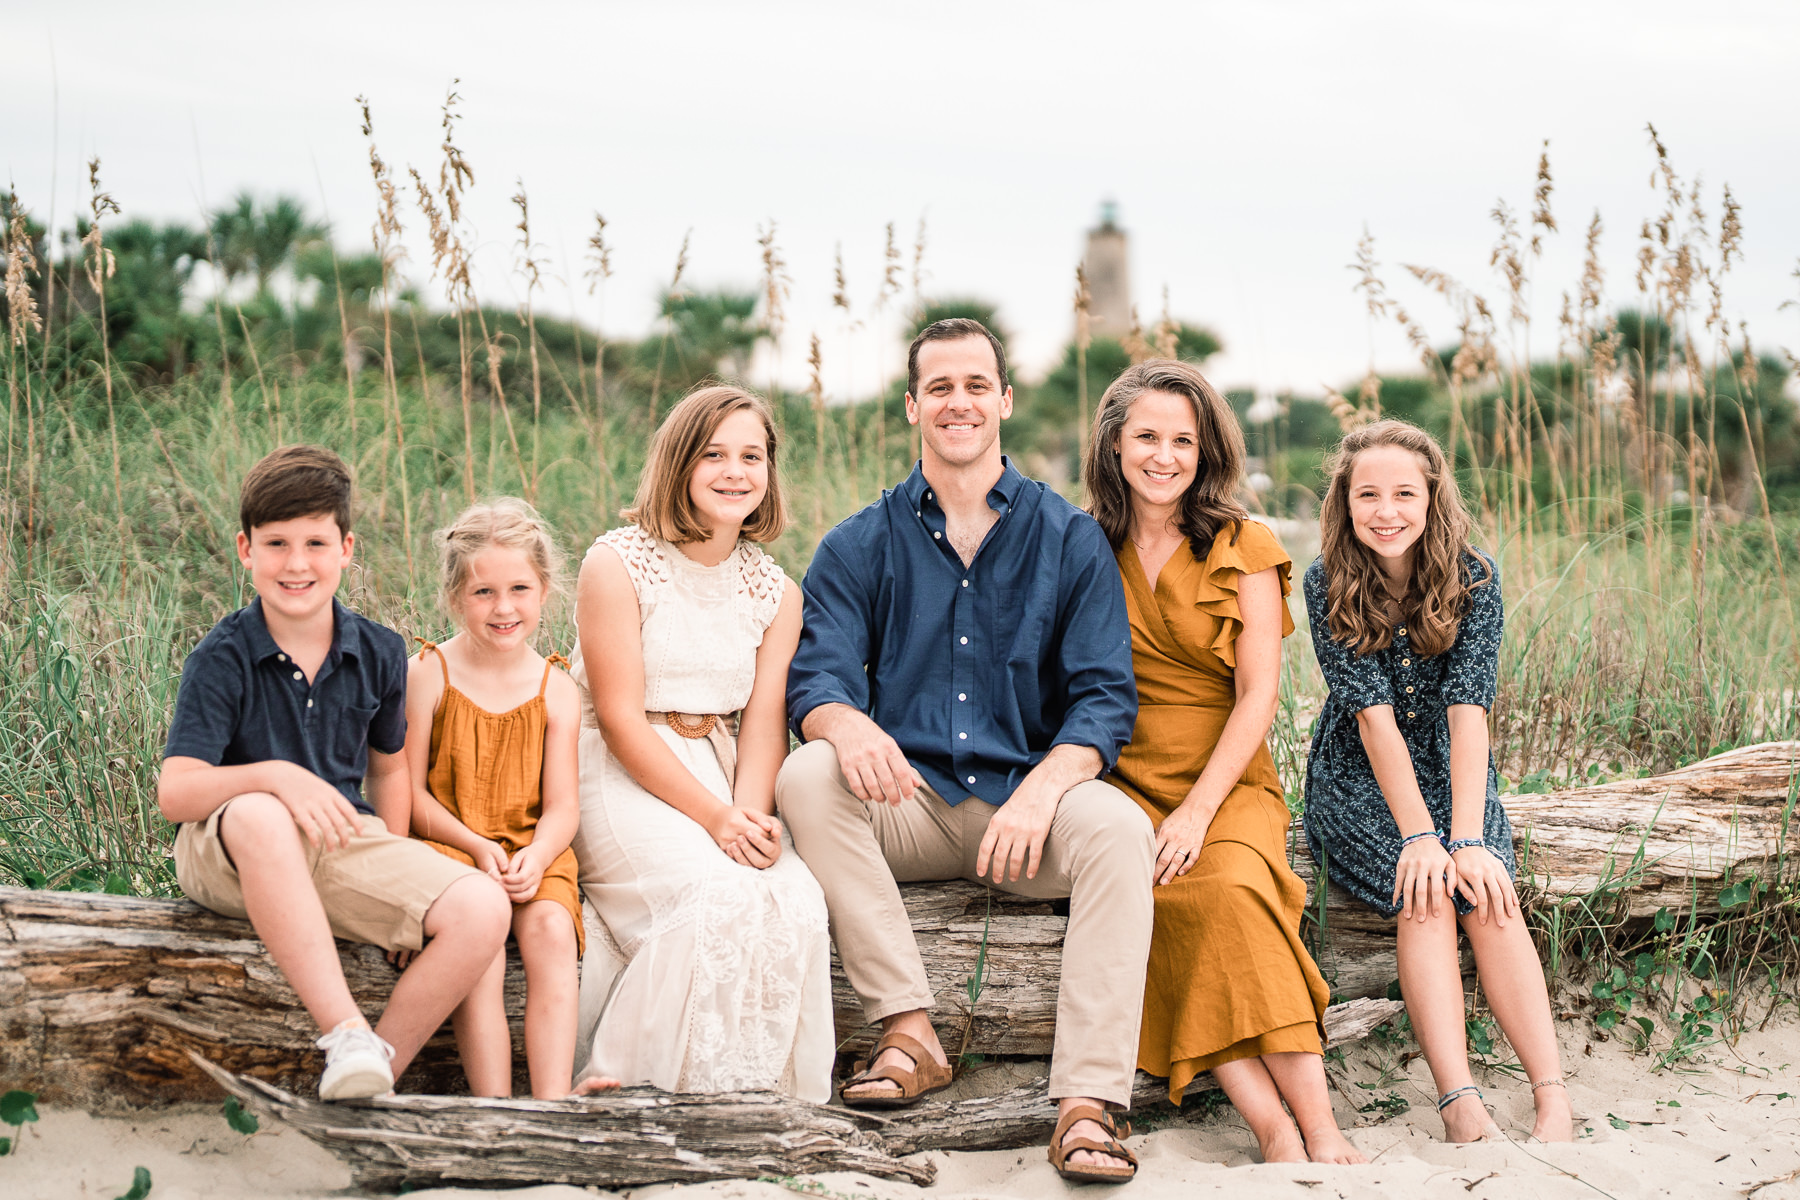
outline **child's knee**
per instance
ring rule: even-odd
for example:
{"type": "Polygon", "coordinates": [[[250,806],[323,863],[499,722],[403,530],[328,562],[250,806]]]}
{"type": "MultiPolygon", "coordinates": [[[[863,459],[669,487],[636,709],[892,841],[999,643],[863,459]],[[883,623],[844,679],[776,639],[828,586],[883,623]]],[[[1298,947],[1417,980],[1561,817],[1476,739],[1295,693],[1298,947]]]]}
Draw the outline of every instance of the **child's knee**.
{"type": "Polygon", "coordinates": [[[275,795],[264,792],[251,792],[232,798],[219,820],[218,835],[235,862],[240,862],[244,852],[262,856],[291,847],[298,848],[301,840],[298,828],[290,811],[275,795]]]}
{"type": "Polygon", "coordinates": [[[516,908],[513,918],[512,927],[515,934],[523,941],[528,939],[535,944],[558,950],[566,949],[569,955],[573,956],[576,944],[575,928],[568,910],[555,901],[534,901],[516,908]]]}
{"type": "Polygon", "coordinates": [[[424,931],[428,937],[447,935],[476,942],[503,943],[510,929],[512,910],[511,902],[499,884],[488,876],[472,873],[455,881],[437,898],[426,914],[424,931]]]}

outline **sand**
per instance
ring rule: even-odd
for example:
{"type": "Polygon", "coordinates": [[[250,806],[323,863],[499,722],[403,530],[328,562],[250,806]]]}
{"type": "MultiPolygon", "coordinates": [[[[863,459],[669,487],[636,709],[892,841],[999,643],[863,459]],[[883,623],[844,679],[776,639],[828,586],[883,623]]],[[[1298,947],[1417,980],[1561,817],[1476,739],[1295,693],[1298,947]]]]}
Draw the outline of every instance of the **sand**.
{"type": "MultiPolygon", "coordinates": [[[[1650,1057],[1596,1034],[1584,1018],[1563,1023],[1561,1033],[1580,1136],[1573,1146],[1527,1144],[1532,1109],[1527,1086],[1503,1067],[1476,1069],[1498,1121],[1517,1142],[1464,1146],[1443,1144],[1422,1059],[1405,1060],[1411,1043],[1366,1042],[1351,1048],[1334,1073],[1340,1122],[1374,1163],[1361,1167],[1259,1164],[1252,1135],[1229,1107],[1138,1113],[1149,1129],[1130,1140],[1143,1165],[1137,1180],[1121,1188],[1088,1187],[1078,1194],[1173,1200],[1220,1194],[1239,1198],[1514,1197],[1753,1197],[1757,1200],[1800,1200],[1800,1019],[1788,1016],[1675,1070],[1655,1074],[1650,1057]],[[1357,1113],[1354,1108],[1393,1093],[1411,1106],[1401,1114],[1357,1113]]],[[[216,1105],[184,1105],[118,1118],[44,1107],[17,1155],[0,1159],[0,1197],[17,1200],[121,1197],[138,1165],[152,1172],[152,1199],[361,1197],[340,1160],[292,1131],[271,1127],[247,1138],[230,1131],[216,1105]]],[[[505,1194],[527,1200],[628,1196],[638,1200],[790,1200],[797,1192],[827,1200],[948,1200],[1076,1194],[1050,1170],[1041,1147],[1002,1152],[934,1154],[939,1179],[925,1190],[850,1174],[827,1174],[780,1184],[752,1181],[649,1187],[620,1192],[562,1186],[526,1187],[505,1194]]],[[[492,1198],[492,1191],[433,1189],[410,1193],[417,1198],[492,1198]]]]}

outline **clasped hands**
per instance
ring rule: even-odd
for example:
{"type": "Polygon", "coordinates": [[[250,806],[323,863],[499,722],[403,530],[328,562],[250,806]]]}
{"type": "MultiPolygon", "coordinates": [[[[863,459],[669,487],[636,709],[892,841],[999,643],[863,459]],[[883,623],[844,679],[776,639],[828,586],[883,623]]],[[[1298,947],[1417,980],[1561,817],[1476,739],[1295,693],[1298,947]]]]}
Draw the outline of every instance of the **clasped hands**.
{"type": "Polygon", "coordinates": [[[1498,927],[1504,928],[1508,918],[1518,916],[1520,909],[1515,885],[1501,860],[1484,846],[1466,846],[1451,855],[1437,837],[1423,837],[1403,847],[1398,862],[1392,902],[1401,905],[1400,918],[1424,921],[1439,914],[1442,906],[1459,893],[1474,906],[1478,922],[1485,925],[1491,915],[1498,927]]]}

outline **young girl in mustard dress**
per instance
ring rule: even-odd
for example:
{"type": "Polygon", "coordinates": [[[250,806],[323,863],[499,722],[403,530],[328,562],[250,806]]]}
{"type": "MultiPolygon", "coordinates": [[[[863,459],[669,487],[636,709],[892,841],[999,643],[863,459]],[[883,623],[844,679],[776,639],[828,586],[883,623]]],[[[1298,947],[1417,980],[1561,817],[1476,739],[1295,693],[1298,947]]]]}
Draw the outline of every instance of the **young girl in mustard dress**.
{"type": "Polygon", "coordinates": [[[1288,809],[1266,740],[1279,696],[1280,640],[1295,628],[1286,607],[1291,561],[1276,539],[1235,501],[1245,459],[1242,433],[1226,401],[1192,365],[1152,359],[1130,368],[1109,387],[1100,404],[1085,470],[1091,511],[1110,537],[1125,584],[1139,703],[1135,732],[1108,780],[1135,799],[1157,827],[1154,922],[1137,1065],[1168,1080],[1172,1103],[1198,1073],[1210,1070],[1256,1135],[1264,1161],[1365,1162],[1336,1126],[1323,1067],[1320,1027],[1329,991],[1299,937],[1306,887],[1286,863],[1288,809]]]}
{"type": "MultiPolygon", "coordinates": [[[[562,1098],[570,1093],[576,1032],[577,964],[583,938],[575,858],[569,848],[578,820],[576,745],[579,714],[575,683],[532,647],[543,603],[556,586],[561,558],[545,525],[523,501],[505,499],[467,509],[440,536],[443,602],[460,631],[441,645],[426,641],[408,669],[406,752],[414,784],[412,831],[447,856],[474,865],[499,881],[515,903],[512,927],[526,975],[525,1047],[533,1098],[562,1098]]],[[[471,1092],[479,1097],[512,1095],[511,1038],[503,1006],[504,955],[451,1017],[471,1092]]]]}

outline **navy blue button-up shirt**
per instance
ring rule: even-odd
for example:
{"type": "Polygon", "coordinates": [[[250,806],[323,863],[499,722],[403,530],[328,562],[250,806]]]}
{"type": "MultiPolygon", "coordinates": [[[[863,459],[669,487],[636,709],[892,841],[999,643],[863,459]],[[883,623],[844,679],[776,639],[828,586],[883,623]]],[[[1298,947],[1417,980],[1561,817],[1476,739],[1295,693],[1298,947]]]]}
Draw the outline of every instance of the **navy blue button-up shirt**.
{"type": "Polygon", "coordinates": [[[1136,696],[1125,596],[1113,553],[1097,523],[1040,482],[1025,478],[1006,460],[1003,474],[986,499],[999,516],[967,568],[949,543],[945,516],[920,468],[880,500],[836,526],[822,539],[804,579],[804,629],[787,678],[788,711],[797,736],[804,718],[822,703],[843,703],[864,712],[893,737],[920,775],[952,806],[970,795],[999,806],[1055,744],[1094,747],[1109,771],[1134,728],[1136,696]]]}
{"type": "Polygon", "coordinates": [[[360,812],[375,814],[360,792],[369,748],[391,755],[404,748],[406,652],[402,636],[333,600],[333,640],[327,656],[310,683],[271,636],[258,599],[222,619],[186,658],[164,756],[192,757],[214,765],[239,765],[274,760],[295,762],[338,789],[360,812]]]}

